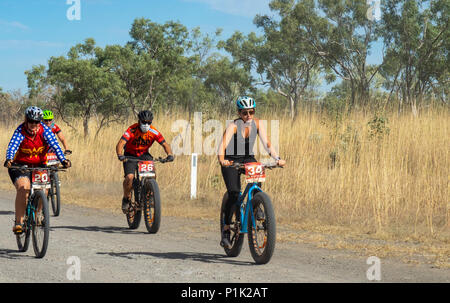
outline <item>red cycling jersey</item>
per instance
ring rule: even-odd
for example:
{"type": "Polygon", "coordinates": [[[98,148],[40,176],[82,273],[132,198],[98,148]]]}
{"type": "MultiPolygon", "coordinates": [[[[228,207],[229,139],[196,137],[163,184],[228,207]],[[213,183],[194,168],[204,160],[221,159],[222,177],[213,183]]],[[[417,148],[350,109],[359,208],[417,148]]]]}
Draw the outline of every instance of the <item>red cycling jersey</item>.
{"type": "Polygon", "coordinates": [[[52,131],[55,135],[59,133],[60,131],[61,133],[61,130],[59,126],[57,126],[54,122],[51,126],[51,129],[52,131]]]}
{"type": "Polygon", "coordinates": [[[165,140],[161,133],[155,128],[151,124],[150,130],[145,133],[142,132],[139,126],[139,123],[135,123],[128,128],[122,136],[122,138],[127,142],[125,146],[125,153],[127,153],[139,157],[146,153],[153,143],[155,141],[161,144],[165,142],[165,140]]]}
{"type": "Polygon", "coordinates": [[[38,130],[34,138],[23,128],[20,131],[24,138],[20,145],[18,150],[15,156],[14,161],[16,163],[35,165],[44,163],[46,160],[46,153],[49,147],[47,143],[44,138],[44,127],[40,124],[38,130]]]}

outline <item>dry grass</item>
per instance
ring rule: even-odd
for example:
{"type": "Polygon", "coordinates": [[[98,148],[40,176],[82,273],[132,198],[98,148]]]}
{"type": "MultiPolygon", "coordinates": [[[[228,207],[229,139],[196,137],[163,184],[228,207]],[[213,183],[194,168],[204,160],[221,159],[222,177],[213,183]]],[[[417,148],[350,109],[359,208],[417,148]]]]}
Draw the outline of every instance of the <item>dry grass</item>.
{"type": "MultiPolygon", "coordinates": [[[[273,199],[278,222],[301,232],[308,232],[340,236],[343,241],[331,246],[338,249],[344,241],[350,247],[355,245],[345,240],[347,236],[397,241],[412,241],[428,247],[439,247],[439,254],[444,255],[444,264],[448,264],[450,252],[449,151],[449,112],[430,112],[423,113],[417,118],[407,115],[398,117],[394,115],[388,116],[389,133],[377,138],[370,138],[368,123],[373,116],[355,114],[344,121],[338,129],[332,128],[321,115],[302,113],[294,123],[286,119],[262,115],[262,119],[280,119],[280,153],[287,161],[287,168],[267,172],[268,179],[263,187],[273,199]]],[[[99,139],[84,141],[81,134],[73,133],[62,124],[65,134],[74,153],[72,157],[73,168],[62,176],[64,201],[99,208],[119,209],[121,198],[123,169],[115,154],[115,146],[127,125],[115,125],[103,130],[99,139]]],[[[214,219],[218,217],[222,195],[225,191],[220,169],[215,156],[201,155],[199,161],[198,200],[190,200],[190,156],[180,156],[172,163],[157,166],[158,181],[163,197],[163,215],[167,215],[214,219]]],[[[177,119],[187,119],[187,114],[180,113],[176,116],[157,115],[154,123],[170,143],[179,132],[171,132],[172,124],[177,119]]],[[[2,159],[13,129],[2,128],[0,134],[0,155],[2,159]]],[[[3,169],[0,178],[3,188],[12,188],[6,173],[3,169]]],[[[151,150],[153,156],[164,156],[163,149],[156,143],[151,150]]],[[[225,117],[216,118],[225,125],[225,117]]],[[[292,236],[287,233],[283,237],[287,239],[292,236]]],[[[91,127],[96,128],[93,120],[91,127]]]]}

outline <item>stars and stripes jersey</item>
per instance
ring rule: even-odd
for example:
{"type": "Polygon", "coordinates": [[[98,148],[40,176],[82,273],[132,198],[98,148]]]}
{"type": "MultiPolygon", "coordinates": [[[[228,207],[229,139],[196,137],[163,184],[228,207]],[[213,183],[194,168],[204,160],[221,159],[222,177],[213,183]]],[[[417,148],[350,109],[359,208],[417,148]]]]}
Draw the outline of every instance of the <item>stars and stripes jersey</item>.
{"type": "Polygon", "coordinates": [[[124,133],[121,138],[127,142],[125,146],[125,153],[127,153],[139,157],[146,153],[152,145],[154,141],[158,142],[160,144],[164,144],[165,140],[161,133],[155,128],[151,125],[149,130],[145,133],[142,132],[139,126],[139,123],[135,123],[128,128],[124,133]]]}
{"type": "Polygon", "coordinates": [[[62,162],[66,159],[63,152],[58,143],[55,135],[50,128],[40,122],[36,135],[33,138],[25,129],[24,123],[17,127],[8,145],[6,155],[6,159],[13,160],[14,163],[33,165],[40,165],[46,163],[46,154],[49,148],[52,148],[55,152],[60,162],[62,162]]]}

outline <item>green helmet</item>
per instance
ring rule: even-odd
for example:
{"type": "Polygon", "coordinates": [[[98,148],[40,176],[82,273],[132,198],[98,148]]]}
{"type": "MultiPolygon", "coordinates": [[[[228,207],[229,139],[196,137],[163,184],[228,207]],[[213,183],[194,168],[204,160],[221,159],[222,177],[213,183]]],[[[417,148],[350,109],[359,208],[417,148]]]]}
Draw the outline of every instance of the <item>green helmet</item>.
{"type": "Polygon", "coordinates": [[[43,113],[43,119],[46,120],[52,120],[54,118],[53,113],[52,111],[48,110],[44,110],[43,113]]]}

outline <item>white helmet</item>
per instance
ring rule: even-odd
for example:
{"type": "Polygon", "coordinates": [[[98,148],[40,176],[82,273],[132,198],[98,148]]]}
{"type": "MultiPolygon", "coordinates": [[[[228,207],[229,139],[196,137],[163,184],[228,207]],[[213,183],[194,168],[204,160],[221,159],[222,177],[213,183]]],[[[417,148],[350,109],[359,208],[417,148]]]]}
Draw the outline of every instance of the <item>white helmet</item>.
{"type": "Polygon", "coordinates": [[[246,96],[242,96],[237,98],[236,104],[239,110],[240,109],[251,109],[256,107],[256,104],[253,98],[246,96]]]}
{"type": "Polygon", "coordinates": [[[39,121],[41,121],[43,117],[43,111],[39,107],[33,106],[29,106],[25,111],[25,115],[28,120],[39,121]]]}

